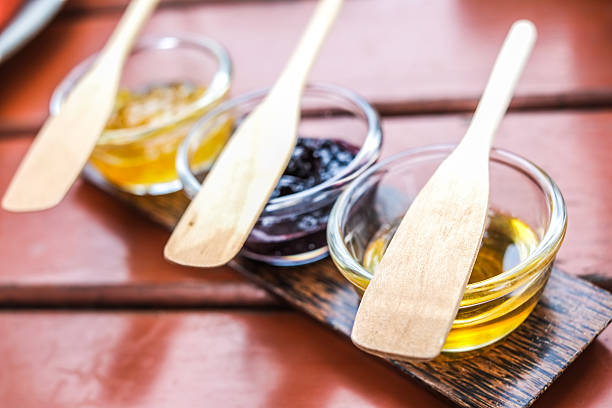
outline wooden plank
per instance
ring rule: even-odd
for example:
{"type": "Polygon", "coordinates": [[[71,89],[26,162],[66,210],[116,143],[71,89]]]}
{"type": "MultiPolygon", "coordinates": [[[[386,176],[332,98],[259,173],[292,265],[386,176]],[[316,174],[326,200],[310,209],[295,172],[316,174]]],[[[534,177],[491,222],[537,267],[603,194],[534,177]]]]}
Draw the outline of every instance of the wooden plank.
{"type": "MultiPolygon", "coordinates": [[[[612,111],[594,112],[549,112],[509,114],[502,123],[493,145],[510,150],[531,160],[544,169],[558,184],[565,198],[568,210],[568,228],[566,238],[558,255],[557,264],[567,271],[588,276],[601,275],[600,284],[608,288],[612,288],[612,253],[608,250],[612,237],[612,190],[608,187],[612,176],[612,162],[608,159],[612,146],[612,111]]],[[[392,118],[384,121],[383,157],[409,148],[438,143],[455,143],[462,137],[469,123],[470,115],[456,115],[437,120],[431,117],[404,118],[392,118]]]]}
{"type": "MultiPolygon", "coordinates": [[[[339,336],[306,317],[294,313],[210,312],[155,312],[0,312],[0,350],[5,368],[0,375],[0,405],[4,407],[61,407],[70,406],[145,407],[149,408],[201,406],[206,400],[206,406],[331,407],[351,405],[417,408],[450,406],[401,376],[398,372],[357,350],[339,336]]],[[[567,371],[534,406],[542,408],[606,407],[612,405],[612,388],[608,386],[612,375],[612,330],[608,329],[567,371]]]]}
{"type": "MultiPolygon", "coordinates": [[[[528,407],[536,400],[612,320],[612,295],[577,278],[554,269],[540,301],[528,319],[516,330],[503,340],[483,350],[455,358],[443,355],[428,363],[402,363],[391,360],[386,360],[427,387],[462,407],[528,407]]],[[[349,337],[360,299],[348,281],[341,276],[330,260],[324,260],[308,266],[289,268],[276,268],[238,258],[234,266],[247,276],[293,305],[334,329],[349,337]]]]}
{"type": "MultiPolygon", "coordinates": [[[[257,305],[261,306],[278,304],[267,293],[247,282],[228,267],[211,269],[204,272],[194,268],[185,268],[170,264],[163,259],[162,251],[169,234],[90,185],[79,181],[59,207],[48,211],[28,214],[13,214],[0,209],[0,304],[7,305],[99,305],[103,304],[126,305],[257,305]]],[[[4,138],[0,143],[0,191],[4,191],[18,163],[31,141],[29,137],[4,138]]]]}
{"type": "Polygon", "coordinates": [[[246,311],[218,312],[34,312],[0,313],[0,351],[4,368],[0,374],[0,407],[117,407],[144,408],[191,407],[313,407],[354,405],[416,408],[423,407],[441,408],[448,406],[389,368],[349,346],[342,339],[306,317],[289,312],[257,313],[246,311]]]}
{"type": "MultiPolygon", "coordinates": [[[[535,21],[541,34],[518,90],[518,107],[600,106],[612,104],[612,76],[608,68],[612,63],[612,53],[608,52],[609,28],[612,24],[612,3],[604,0],[575,1],[565,0],[482,2],[475,0],[456,2],[408,2],[400,0],[381,0],[376,2],[358,1],[347,2],[312,74],[312,79],[337,83],[353,89],[362,94],[385,112],[433,112],[470,109],[483,88],[496,53],[511,22],[518,18],[529,18],[535,21]]],[[[160,9],[149,24],[147,33],[198,33],[216,38],[228,47],[235,63],[234,94],[271,84],[286,61],[313,7],[312,1],[260,1],[198,4],[160,9]]],[[[47,104],[53,89],[74,64],[99,48],[116,23],[119,13],[115,11],[72,18],[60,18],[18,55],[0,67],[3,95],[8,95],[0,101],[0,129],[22,130],[35,128],[47,114],[47,104]]]]}
{"type": "MultiPolygon", "coordinates": [[[[608,289],[612,289],[612,253],[608,250],[612,236],[612,191],[607,187],[612,176],[612,162],[608,158],[612,145],[612,140],[608,137],[612,130],[612,111],[586,112],[564,112],[512,113],[506,116],[495,139],[494,146],[504,148],[526,157],[545,169],[557,183],[565,197],[569,215],[568,232],[557,259],[557,265],[570,272],[585,277],[608,289]]],[[[432,144],[457,143],[464,134],[469,123],[470,115],[448,115],[444,116],[394,117],[383,119],[384,137],[382,159],[407,149],[432,144]]],[[[170,228],[186,206],[188,201],[182,194],[175,194],[170,197],[144,198],[120,194],[119,198],[133,203],[155,221],[170,228]]]]}
{"type": "MultiPolygon", "coordinates": [[[[191,301],[198,305],[197,295],[185,295],[199,290],[211,294],[210,285],[225,282],[242,285],[247,284],[228,268],[202,270],[178,267],[163,261],[161,253],[169,233],[150,223],[88,184],[80,182],[57,209],[37,214],[18,215],[0,211],[0,259],[4,260],[0,272],[0,303],[31,303],[35,300],[52,304],[62,303],[134,304],[160,301],[161,291],[166,297],[164,303],[191,301]],[[133,301],[127,301],[128,294],[134,293],[133,301]]],[[[514,113],[507,116],[496,139],[496,145],[515,151],[534,161],[548,171],[559,185],[567,201],[569,216],[568,232],[556,264],[575,275],[595,275],[600,286],[610,287],[612,255],[609,250],[612,227],[612,193],[607,183],[612,177],[612,163],[608,158],[612,143],[609,137],[612,125],[612,111],[587,113],[583,112],[514,113]]],[[[385,157],[407,148],[434,143],[446,143],[459,140],[468,125],[469,117],[464,115],[387,118],[383,123],[385,135],[383,153],[385,157]]],[[[125,195],[124,199],[133,198],[155,222],[170,226],[177,219],[187,202],[181,192],[159,201],[125,195]]],[[[4,191],[11,176],[29,143],[29,137],[0,139],[0,192],[4,191]]],[[[238,286],[252,294],[236,296],[234,302],[251,301],[261,304],[262,291],[238,286]]]]}

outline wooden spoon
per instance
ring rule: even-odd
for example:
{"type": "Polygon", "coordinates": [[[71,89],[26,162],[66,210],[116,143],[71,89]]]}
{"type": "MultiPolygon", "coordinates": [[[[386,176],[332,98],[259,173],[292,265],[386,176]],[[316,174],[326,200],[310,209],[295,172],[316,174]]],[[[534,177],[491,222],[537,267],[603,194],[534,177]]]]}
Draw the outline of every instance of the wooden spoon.
{"type": "Polygon", "coordinates": [[[486,87],[467,132],[459,145],[438,168],[410,206],[388,247],[361,301],[352,330],[352,340],[359,347],[371,353],[393,359],[432,359],[440,353],[455,317],[477,255],[484,231],[489,195],[489,150],[496,130],[506,111],[516,84],[536,39],[536,29],[530,21],[519,21],[514,23],[499,54],[486,87]]]}
{"type": "Polygon", "coordinates": [[[300,102],[307,75],[321,45],[342,4],[342,0],[322,0],[318,5],[298,46],[277,82],[263,101],[243,122],[231,138],[207,176],[199,192],[187,208],[166,245],[164,253],[166,258],[176,263],[193,266],[210,267],[227,263],[240,251],[287,165],[297,140],[297,128],[300,117],[300,102]]]}
{"type": "Polygon", "coordinates": [[[20,165],[3,198],[2,208],[12,211],[33,211],[46,209],[57,205],[65,195],[86,163],[113,109],[120,76],[127,55],[139,31],[155,7],[159,0],[133,0],[99,56],[90,69],[77,84],[64,103],[59,114],[48,118],[20,165]]]}

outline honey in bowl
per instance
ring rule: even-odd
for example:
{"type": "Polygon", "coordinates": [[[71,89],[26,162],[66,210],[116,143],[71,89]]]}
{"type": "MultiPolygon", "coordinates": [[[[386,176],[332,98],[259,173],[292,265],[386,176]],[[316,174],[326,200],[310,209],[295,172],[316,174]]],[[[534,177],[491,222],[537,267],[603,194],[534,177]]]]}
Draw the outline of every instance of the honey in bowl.
{"type": "MultiPolygon", "coordinates": [[[[483,282],[515,267],[529,256],[536,248],[539,242],[537,234],[521,219],[490,210],[481,246],[470,277],[469,284],[483,282]]],[[[473,345],[490,338],[498,338],[508,333],[508,329],[518,326],[529,314],[537,302],[527,300],[534,294],[526,290],[515,297],[503,298],[499,301],[484,303],[460,310],[445,343],[444,349],[468,349],[473,345]],[[480,322],[476,326],[473,322],[480,322]]],[[[366,247],[363,258],[363,266],[373,275],[400,221],[396,223],[382,226],[366,247]]]]}
{"type": "MultiPolygon", "coordinates": [[[[205,111],[201,109],[193,110],[193,104],[205,93],[205,87],[180,83],[153,85],[140,93],[124,89],[118,92],[115,107],[103,134],[90,159],[91,163],[108,181],[122,189],[137,193],[139,189],[155,184],[168,183],[178,180],[175,165],[175,158],[178,147],[197,118],[205,111]]],[[[210,131],[205,142],[201,144],[193,154],[194,165],[200,168],[205,168],[211,165],[229,138],[232,126],[231,121],[226,121],[210,131]]]]}
{"type": "MultiPolygon", "coordinates": [[[[555,257],[564,237],[567,219],[563,198],[558,188],[549,176],[533,163],[510,152],[493,148],[490,157],[490,185],[489,210],[484,238],[470,280],[461,299],[458,311],[442,350],[446,353],[459,353],[475,350],[492,344],[514,331],[529,315],[538,302],[550,275],[555,257]]],[[[413,199],[452,150],[453,146],[435,145],[405,151],[372,167],[354,180],[336,202],[329,218],[327,233],[331,257],[338,269],[360,294],[364,293],[396,225],[410,206],[413,199]]]]}
{"type": "MultiPolygon", "coordinates": [[[[175,169],[175,160],[178,147],[190,131],[196,121],[223,101],[229,91],[232,80],[232,66],[229,55],[223,46],[211,38],[190,34],[182,36],[147,36],[136,43],[127,58],[122,71],[114,110],[94,149],[84,172],[86,176],[99,182],[106,181],[120,190],[139,195],[155,195],[172,193],[181,190],[182,186],[175,169]]],[[[189,152],[197,164],[197,169],[206,169],[221,151],[229,136],[231,118],[202,134],[202,144],[197,152],[189,152]]],[[[92,55],[73,68],[53,93],[50,104],[50,114],[55,115],[61,112],[63,103],[79,81],[89,70],[97,57],[92,55]]]]}

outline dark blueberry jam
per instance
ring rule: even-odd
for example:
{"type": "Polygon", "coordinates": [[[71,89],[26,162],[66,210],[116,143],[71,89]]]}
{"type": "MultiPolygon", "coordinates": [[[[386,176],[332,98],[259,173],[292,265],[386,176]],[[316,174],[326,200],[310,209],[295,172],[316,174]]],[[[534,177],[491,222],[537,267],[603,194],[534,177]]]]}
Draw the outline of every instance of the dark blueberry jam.
{"type": "Polygon", "coordinates": [[[299,138],[286,169],[271,196],[273,198],[294,194],[313,187],[330,179],[350,163],[358,152],[357,148],[342,141],[327,139],[299,138]]]}
{"type": "MultiPolygon", "coordinates": [[[[298,214],[292,214],[279,217],[261,217],[255,226],[245,245],[245,249],[252,253],[267,256],[284,256],[304,253],[326,246],[326,235],[325,231],[329,214],[333,205],[333,200],[324,205],[298,214]]],[[[343,141],[331,139],[299,138],[288,165],[272,194],[271,198],[280,197],[300,192],[313,187],[330,179],[347,166],[355,157],[359,148],[343,141]]]]}

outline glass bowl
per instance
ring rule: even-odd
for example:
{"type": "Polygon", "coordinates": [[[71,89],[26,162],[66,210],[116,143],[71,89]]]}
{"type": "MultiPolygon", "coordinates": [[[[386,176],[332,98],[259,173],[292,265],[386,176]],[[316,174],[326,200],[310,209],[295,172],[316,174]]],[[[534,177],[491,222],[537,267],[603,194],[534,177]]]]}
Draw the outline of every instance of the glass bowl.
{"type": "MultiPolygon", "coordinates": [[[[327,219],[333,203],[347,184],[373,164],[378,158],[382,141],[382,134],[378,114],[363,98],[344,88],[326,84],[310,84],[304,90],[301,105],[301,117],[297,132],[300,137],[333,139],[353,146],[358,150],[352,161],[327,181],[297,193],[270,199],[253,229],[241,252],[243,256],[275,265],[288,266],[310,263],[325,257],[328,253],[325,234],[327,219]]],[[[232,133],[239,124],[267,95],[268,90],[264,89],[237,97],[222,104],[205,115],[192,129],[179,149],[176,160],[177,171],[188,196],[193,197],[199,190],[206,171],[193,159],[202,142],[206,140],[209,133],[230,126],[232,133]]]]}
{"type": "MultiPolygon", "coordinates": [[[[193,124],[204,113],[221,102],[229,91],[232,75],[232,67],[228,53],[219,43],[209,38],[197,36],[161,36],[142,39],[135,46],[126,61],[120,80],[119,89],[137,93],[149,90],[156,85],[179,84],[196,87],[205,86],[204,91],[180,109],[150,123],[127,128],[107,129],[102,133],[93,151],[85,171],[86,176],[105,180],[118,189],[140,195],[155,195],[171,193],[181,189],[174,163],[177,149],[193,124]]],[[[75,67],[54,91],[50,104],[50,112],[53,116],[58,113],[64,100],[95,59],[96,55],[92,55],[75,67]]],[[[221,131],[209,137],[203,144],[199,156],[202,165],[210,165],[221,150],[230,134],[221,131]]]]}
{"type": "MultiPolygon", "coordinates": [[[[553,180],[541,169],[527,160],[504,150],[492,149],[490,164],[490,191],[489,214],[505,214],[519,219],[529,226],[537,238],[533,248],[522,260],[513,266],[504,268],[503,273],[483,280],[468,284],[457,315],[443,348],[443,352],[461,352],[477,349],[493,343],[510,333],[524,321],[536,305],[551,272],[553,261],[565,235],[566,225],[566,209],[562,195],[553,180]]],[[[327,234],[331,257],[340,271],[354,286],[361,296],[373,275],[364,265],[364,255],[367,246],[378,231],[399,221],[415,196],[455,146],[436,145],[407,151],[392,157],[372,167],[353,182],[338,199],[330,215],[327,234]]]]}

